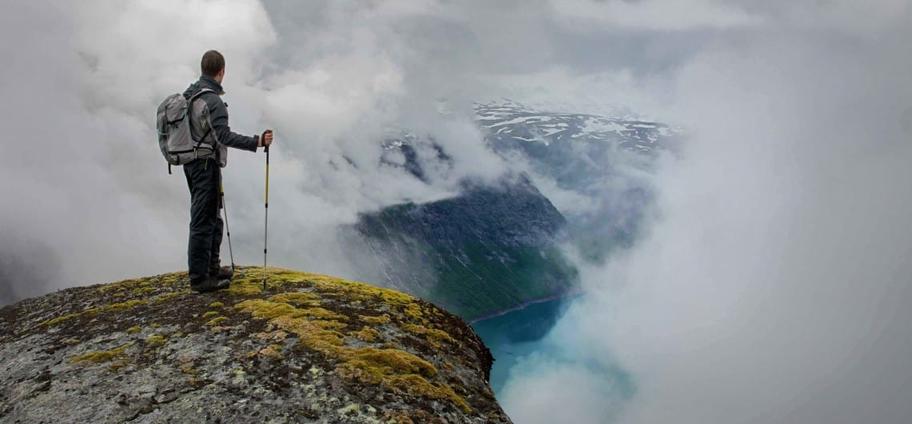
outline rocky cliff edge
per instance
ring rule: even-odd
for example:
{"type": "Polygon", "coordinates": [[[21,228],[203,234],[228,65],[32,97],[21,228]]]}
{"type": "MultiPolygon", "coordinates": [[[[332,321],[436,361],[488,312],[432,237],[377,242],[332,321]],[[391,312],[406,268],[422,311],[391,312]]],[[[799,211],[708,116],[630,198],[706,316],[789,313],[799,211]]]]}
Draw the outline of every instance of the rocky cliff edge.
{"type": "Polygon", "coordinates": [[[465,321],[431,304],[402,293],[333,277],[281,269],[269,269],[267,290],[261,289],[262,269],[240,267],[229,290],[201,295],[190,292],[185,273],[175,273],[92,286],[72,288],[0,308],[0,422],[181,422],[268,423],[295,422],[344,423],[510,423],[494,397],[487,381],[493,357],[465,321]]]}

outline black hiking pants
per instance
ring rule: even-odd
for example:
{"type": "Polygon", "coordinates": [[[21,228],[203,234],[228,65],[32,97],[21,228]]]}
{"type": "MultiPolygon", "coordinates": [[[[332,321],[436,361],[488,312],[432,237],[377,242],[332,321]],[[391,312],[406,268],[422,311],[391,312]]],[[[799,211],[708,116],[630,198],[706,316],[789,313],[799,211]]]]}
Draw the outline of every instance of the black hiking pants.
{"type": "Polygon", "coordinates": [[[213,159],[197,159],[183,166],[191,197],[188,256],[189,276],[192,285],[204,281],[209,275],[211,270],[217,270],[219,266],[219,257],[223,231],[223,222],[220,216],[221,201],[220,196],[220,182],[221,174],[218,162],[213,159]]]}

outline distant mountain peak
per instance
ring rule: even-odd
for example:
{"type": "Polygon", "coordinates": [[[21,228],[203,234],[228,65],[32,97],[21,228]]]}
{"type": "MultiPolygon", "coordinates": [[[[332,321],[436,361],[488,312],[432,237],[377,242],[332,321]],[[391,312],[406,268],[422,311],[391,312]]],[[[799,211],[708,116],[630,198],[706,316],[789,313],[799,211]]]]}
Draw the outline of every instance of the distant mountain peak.
{"type": "Polygon", "coordinates": [[[531,108],[511,100],[475,104],[476,115],[480,126],[489,132],[490,138],[505,138],[547,145],[572,141],[613,143],[626,150],[648,153],[662,147],[663,143],[680,131],[665,124],[626,117],[613,117],[582,113],[549,112],[531,108]]]}

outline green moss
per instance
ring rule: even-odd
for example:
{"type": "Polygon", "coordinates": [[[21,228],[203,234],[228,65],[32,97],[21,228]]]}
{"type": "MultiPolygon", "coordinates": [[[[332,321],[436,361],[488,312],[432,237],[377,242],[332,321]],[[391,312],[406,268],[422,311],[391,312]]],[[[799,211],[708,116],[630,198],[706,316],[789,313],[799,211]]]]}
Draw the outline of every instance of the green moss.
{"type": "Polygon", "coordinates": [[[367,384],[389,387],[399,392],[407,393],[411,395],[436,399],[449,400],[465,412],[470,412],[471,408],[464,398],[460,396],[446,383],[434,384],[428,381],[426,377],[433,377],[438,372],[431,364],[407,352],[395,349],[379,349],[365,348],[363,349],[354,349],[355,353],[337,366],[337,372],[345,378],[367,384]]]}
{"type": "Polygon", "coordinates": [[[385,303],[393,305],[406,305],[415,301],[416,299],[404,293],[388,289],[373,286],[366,283],[350,281],[328,276],[312,274],[307,277],[307,281],[312,284],[318,290],[325,293],[343,294],[346,301],[360,301],[381,300],[385,303]]]}
{"type": "Polygon", "coordinates": [[[83,316],[89,317],[93,317],[103,313],[124,311],[141,305],[145,305],[148,301],[138,300],[129,300],[129,301],[100,306],[84,310],[81,312],[68,314],[42,322],[41,325],[54,326],[58,325],[69,320],[83,316]]]}
{"type": "MultiPolygon", "coordinates": [[[[387,331],[395,331],[394,323],[404,331],[423,337],[432,345],[455,341],[445,332],[430,327],[428,318],[439,318],[437,312],[412,296],[391,290],[323,275],[297,272],[275,268],[269,268],[268,291],[262,291],[262,271],[255,268],[240,269],[224,298],[235,298],[233,309],[270,323],[260,346],[248,353],[278,360],[282,360],[285,337],[294,337],[300,345],[318,353],[347,381],[367,383],[389,390],[414,396],[451,402],[456,407],[468,411],[469,404],[451,388],[438,373],[434,363],[383,338],[387,331]],[[377,315],[346,315],[351,311],[375,310],[377,315]],[[347,305],[338,311],[331,305],[347,305]],[[371,326],[387,326],[381,331],[371,326]]],[[[111,304],[98,306],[50,319],[43,323],[50,326],[110,312],[124,312],[143,305],[155,305],[185,296],[189,293],[185,273],[175,273],[142,280],[126,280],[100,289],[111,304]]],[[[108,363],[114,368],[128,365],[127,349],[133,342],[107,350],[88,352],[70,359],[74,363],[108,363]]],[[[223,310],[226,304],[216,301],[208,304],[209,310],[202,310],[202,322],[209,326],[224,325],[232,314],[223,310]]],[[[168,339],[162,334],[153,334],[144,338],[143,346],[164,346],[168,339]]],[[[140,334],[147,328],[156,328],[155,324],[146,323],[144,328],[133,326],[125,331],[129,334],[140,334]]],[[[180,369],[191,376],[195,373],[190,363],[180,369]]],[[[182,336],[174,333],[171,338],[182,336]]]]}
{"type": "Polygon", "coordinates": [[[227,290],[225,290],[229,295],[236,296],[247,297],[259,294],[262,292],[262,278],[260,273],[260,278],[254,278],[253,273],[251,272],[244,272],[233,279],[231,284],[227,290]]]}
{"type": "Polygon", "coordinates": [[[71,319],[76,318],[82,315],[82,313],[73,313],[69,314],[66,314],[43,322],[39,325],[55,326],[60,324],[71,319]]]}
{"type": "MultiPolygon", "coordinates": [[[[366,283],[346,280],[326,275],[306,273],[278,268],[268,268],[267,285],[272,288],[313,287],[318,292],[288,292],[273,296],[271,300],[278,302],[295,304],[300,303],[305,304],[309,301],[319,301],[323,294],[340,295],[348,302],[379,300],[389,304],[405,306],[416,302],[415,298],[407,294],[388,289],[376,287],[366,283]]],[[[228,292],[239,295],[246,296],[262,293],[262,270],[258,269],[246,270],[237,278],[233,282],[228,292]]]]}
{"type": "Polygon", "coordinates": [[[164,344],[166,340],[165,336],[154,334],[149,336],[148,336],[145,341],[147,345],[152,346],[160,346],[164,344]]]}
{"type": "Polygon", "coordinates": [[[220,324],[228,319],[227,317],[222,316],[211,319],[206,324],[210,326],[215,326],[220,324]]]}
{"type": "Polygon", "coordinates": [[[387,313],[379,316],[371,316],[359,315],[359,318],[363,321],[371,324],[378,325],[386,324],[390,322],[390,317],[387,313]]]}
{"type": "Polygon", "coordinates": [[[137,306],[144,305],[148,302],[141,300],[134,300],[136,299],[124,302],[111,304],[100,308],[99,312],[103,312],[122,311],[136,307],[137,306]]]}
{"type": "MultiPolygon", "coordinates": [[[[331,320],[347,320],[347,317],[320,307],[298,308],[290,304],[272,300],[252,299],[235,304],[235,308],[247,311],[257,318],[266,319],[276,318],[282,316],[288,316],[296,318],[301,317],[310,317],[318,319],[331,320]]],[[[276,295],[269,299],[277,299],[276,295]]]]}
{"type": "Polygon", "coordinates": [[[137,279],[128,279],[104,285],[98,288],[98,292],[103,293],[107,293],[111,292],[124,290],[136,285],[140,283],[145,280],[137,279]]]}
{"type": "Polygon", "coordinates": [[[300,343],[312,349],[323,353],[329,356],[335,356],[338,348],[344,344],[342,334],[332,329],[333,325],[325,321],[315,321],[304,318],[298,318],[290,316],[279,316],[269,321],[274,325],[280,329],[298,336],[300,343]]]}
{"type": "Polygon", "coordinates": [[[445,341],[451,343],[455,343],[455,340],[447,333],[438,329],[428,328],[420,325],[408,323],[402,326],[402,328],[411,333],[425,337],[434,347],[439,347],[441,341],[445,341]]]}
{"type": "MultiPolygon", "coordinates": [[[[382,302],[395,307],[411,319],[422,323],[426,322],[421,306],[415,298],[404,294],[359,283],[353,283],[331,277],[277,271],[270,275],[270,283],[277,285],[302,283],[311,285],[318,292],[292,292],[275,295],[267,299],[250,299],[237,303],[233,308],[248,313],[255,318],[267,320],[278,330],[296,335],[301,344],[324,355],[335,363],[340,376],[349,380],[376,385],[416,396],[447,400],[466,411],[470,410],[468,403],[444,383],[435,384],[427,380],[435,378],[437,371],[433,364],[407,351],[394,348],[360,347],[345,346],[343,335],[337,331],[346,327],[347,317],[320,307],[314,307],[313,302],[324,296],[336,297],[350,303],[356,300],[382,302]]],[[[435,342],[453,340],[446,332],[411,323],[411,330],[435,342]]],[[[377,330],[366,326],[347,334],[369,343],[376,342],[380,335],[377,330]]],[[[360,320],[370,324],[381,325],[391,323],[391,317],[387,314],[377,316],[359,316],[360,320]]],[[[264,349],[271,354],[269,348],[264,349]]]]}
{"type": "Polygon", "coordinates": [[[447,383],[436,384],[432,384],[422,377],[417,375],[412,374],[410,375],[403,375],[393,376],[387,379],[386,384],[389,384],[397,389],[408,393],[414,396],[420,396],[443,400],[449,400],[455,404],[467,414],[473,410],[463,397],[459,395],[447,383]]]}
{"type": "Polygon", "coordinates": [[[131,290],[130,293],[134,296],[140,296],[151,293],[155,291],[155,288],[150,286],[142,286],[144,287],[139,287],[131,290]]]}
{"type": "Polygon", "coordinates": [[[157,303],[163,303],[169,301],[178,297],[190,293],[186,290],[182,290],[180,291],[164,293],[155,297],[150,301],[157,303]]]}
{"type": "Polygon", "coordinates": [[[253,299],[240,302],[233,307],[250,313],[253,317],[267,320],[283,316],[290,316],[295,314],[298,310],[294,306],[284,303],[275,302],[259,299],[253,299]]]}
{"type": "Polygon", "coordinates": [[[404,314],[414,320],[422,322],[428,322],[424,317],[423,312],[421,308],[418,304],[413,302],[414,303],[409,303],[405,305],[403,312],[404,314]]]}
{"type": "Polygon", "coordinates": [[[341,321],[328,320],[312,320],[310,322],[319,327],[326,330],[340,330],[345,328],[349,325],[341,321]]]}
{"type": "Polygon", "coordinates": [[[377,340],[380,336],[378,331],[370,327],[364,326],[361,330],[348,333],[352,336],[360,340],[367,342],[373,342],[377,340]]]}
{"type": "Polygon", "coordinates": [[[437,370],[433,365],[415,355],[405,351],[396,349],[357,348],[359,349],[349,349],[342,355],[346,364],[355,366],[374,375],[413,374],[418,374],[430,377],[436,376],[437,370]]]}
{"type": "MultiPolygon", "coordinates": [[[[305,273],[296,271],[278,268],[268,268],[267,282],[270,286],[275,287],[304,286],[307,279],[326,277],[318,274],[305,273]]],[[[262,281],[262,277],[263,275],[261,270],[257,270],[255,278],[259,281],[262,281]]]]}
{"type": "Polygon", "coordinates": [[[312,307],[308,308],[298,309],[298,313],[302,316],[312,317],[313,318],[332,321],[333,320],[344,321],[348,320],[348,317],[336,313],[320,307],[312,307]]]}
{"type": "Polygon", "coordinates": [[[337,347],[343,344],[343,336],[331,328],[338,326],[333,321],[319,320],[312,320],[291,305],[259,300],[252,300],[239,303],[235,307],[250,314],[256,318],[267,319],[275,326],[284,331],[297,335],[301,343],[307,346],[330,356],[334,355],[337,347]]]}
{"type": "Polygon", "coordinates": [[[307,276],[307,282],[312,284],[322,295],[333,295],[341,298],[348,303],[368,301],[379,302],[398,309],[406,316],[412,320],[424,324],[428,323],[418,299],[404,293],[388,289],[376,287],[366,283],[349,281],[333,277],[312,274],[307,276]]]}
{"type": "Polygon", "coordinates": [[[93,351],[71,358],[71,363],[101,363],[106,362],[123,357],[126,349],[134,343],[130,342],[109,350],[93,351]]]}
{"type": "Polygon", "coordinates": [[[315,306],[320,304],[320,298],[317,294],[309,292],[289,292],[287,293],[283,293],[270,297],[270,300],[276,302],[286,303],[298,306],[315,306]]]}

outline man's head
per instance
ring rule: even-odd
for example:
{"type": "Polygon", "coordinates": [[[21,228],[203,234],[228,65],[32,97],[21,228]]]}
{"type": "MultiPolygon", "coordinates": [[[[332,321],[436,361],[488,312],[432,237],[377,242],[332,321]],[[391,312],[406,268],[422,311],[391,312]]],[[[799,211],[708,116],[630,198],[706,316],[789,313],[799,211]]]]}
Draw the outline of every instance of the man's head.
{"type": "Polygon", "coordinates": [[[225,61],[222,54],[215,50],[210,50],[205,52],[201,60],[201,71],[202,75],[210,77],[221,83],[224,77],[225,65],[225,61]]]}

